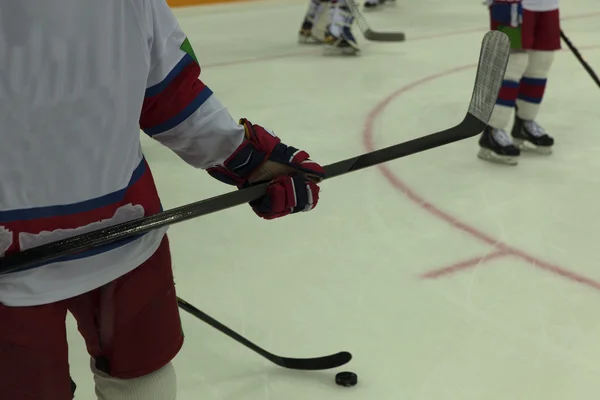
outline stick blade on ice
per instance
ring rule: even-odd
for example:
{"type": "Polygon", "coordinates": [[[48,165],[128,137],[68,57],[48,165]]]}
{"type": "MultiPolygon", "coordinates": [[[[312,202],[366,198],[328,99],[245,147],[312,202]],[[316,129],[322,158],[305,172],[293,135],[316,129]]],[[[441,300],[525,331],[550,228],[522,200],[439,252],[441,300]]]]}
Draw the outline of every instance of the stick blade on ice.
{"type": "Polygon", "coordinates": [[[405,33],[401,32],[376,32],[368,28],[367,30],[363,32],[365,38],[372,41],[391,42],[401,42],[406,40],[405,33]]]}
{"type": "Polygon", "coordinates": [[[294,358],[279,356],[272,353],[262,348],[197,308],[178,296],[177,300],[179,307],[199,319],[255,352],[265,358],[277,365],[285,368],[299,370],[323,370],[337,368],[349,362],[352,358],[351,353],[345,351],[325,356],[312,358],[294,358]]]}
{"type": "Polygon", "coordinates": [[[358,25],[363,35],[366,39],[371,41],[390,42],[401,42],[406,40],[404,32],[380,32],[372,30],[369,25],[364,16],[360,11],[356,3],[352,0],[345,0],[350,9],[351,13],[356,19],[358,25]]]}

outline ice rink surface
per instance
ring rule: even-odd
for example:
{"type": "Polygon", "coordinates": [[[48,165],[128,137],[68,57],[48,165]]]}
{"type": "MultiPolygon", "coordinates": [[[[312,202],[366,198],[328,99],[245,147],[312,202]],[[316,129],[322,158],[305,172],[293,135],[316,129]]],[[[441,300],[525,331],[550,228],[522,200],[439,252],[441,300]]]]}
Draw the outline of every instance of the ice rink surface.
{"type": "MultiPolygon", "coordinates": [[[[523,155],[517,167],[492,165],[477,159],[477,139],[471,139],[323,183],[320,206],[313,212],[270,222],[260,220],[245,206],[173,226],[170,233],[179,295],[270,351],[290,357],[318,356],[345,350],[355,357],[344,369],[358,373],[360,383],[352,389],[334,385],[335,370],[308,374],[280,369],[182,311],[186,343],[176,360],[180,400],[577,400],[596,398],[600,392],[600,204],[600,91],[567,49],[557,54],[539,121],[556,139],[555,153],[549,157],[523,155]]],[[[397,0],[397,4],[366,15],[374,30],[405,30],[408,41],[398,44],[370,43],[361,38],[362,56],[347,58],[323,56],[321,48],[296,45],[296,35],[308,1],[263,1],[182,9],[175,11],[193,44],[203,68],[203,79],[235,115],[274,129],[284,142],[308,150],[313,159],[325,164],[453,126],[461,120],[469,102],[480,45],[488,20],[487,10],[476,0],[397,0]]],[[[143,143],[166,209],[232,190],[185,164],[167,149],[144,137],[143,143]]],[[[562,1],[563,28],[595,68],[600,71],[600,2],[596,0],[562,1]]],[[[95,399],[83,343],[70,320],[71,364],[80,400],[95,399]]]]}

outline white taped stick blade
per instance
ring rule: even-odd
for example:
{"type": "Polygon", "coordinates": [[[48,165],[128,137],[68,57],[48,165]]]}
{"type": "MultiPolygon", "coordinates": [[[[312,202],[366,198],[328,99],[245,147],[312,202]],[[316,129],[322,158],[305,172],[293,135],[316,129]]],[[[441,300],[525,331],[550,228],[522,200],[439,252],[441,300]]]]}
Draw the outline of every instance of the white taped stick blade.
{"type": "Polygon", "coordinates": [[[474,90],[468,112],[481,121],[487,124],[490,118],[500,91],[506,70],[510,53],[510,41],[507,35],[498,31],[489,31],[484,37],[482,44],[474,90]]]}

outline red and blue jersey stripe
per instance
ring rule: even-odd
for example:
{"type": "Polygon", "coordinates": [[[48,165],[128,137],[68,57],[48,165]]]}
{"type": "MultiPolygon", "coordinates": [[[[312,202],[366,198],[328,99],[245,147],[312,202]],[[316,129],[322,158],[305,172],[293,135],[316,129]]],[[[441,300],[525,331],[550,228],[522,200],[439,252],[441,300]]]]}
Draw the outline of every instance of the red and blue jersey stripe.
{"type": "MultiPolygon", "coordinates": [[[[12,233],[13,239],[7,253],[21,251],[19,233],[37,234],[55,231],[59,229],[77,229],[101,221],[113,218],[118,208],[129,204],[142,206],[144,210],[144,215],[151,215],[161,211],[160,201],[151,172],[144,158],[134,170],[126,187],[103,196],[79,202],[63,205],[57,205],[4,211],[0,211],[0,225],[12,233]]],[[[120,247],[136,239],[136,237],[122,241],[71,256],[55,260],[56,262],[82,258],[109,251],[115,248],[120,247]]]]}
{"type": "Polygon", "coordinates": [[[152,136],[168,131],[176,127],[188,118],[212,95],[212,91],[198,78],[200,74],[200,67],[190,54],[185,54],[182,58],[164,79],[159,83],[150,87],[146,91],[140,121],[140,126],[145,133],[152,136]]]}

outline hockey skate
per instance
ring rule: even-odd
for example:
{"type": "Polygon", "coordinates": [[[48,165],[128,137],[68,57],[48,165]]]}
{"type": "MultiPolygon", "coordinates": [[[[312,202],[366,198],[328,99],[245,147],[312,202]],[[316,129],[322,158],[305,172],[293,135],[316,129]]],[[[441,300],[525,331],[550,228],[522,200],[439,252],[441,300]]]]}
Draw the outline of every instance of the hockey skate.
{"type": "Polygon", "coordinates": [[[544,129],[539,124],[534,121],[530,121],[524,120],[516,116],[511,134],[515,145],[520,149],[524,151],[528,151],[546,155],[552,153],[552,147],[554,143],[554,139],[548,135],[544,129]]]}
{"type": "Polygon", "coordinates": [[[481,159],[491,162],[500,164],[515,165],[518,163],[518,158],[520,154],[520,150],[515,146],[507,133],[502,129],[498,129],[488,126],[482,134],[479,141],[480,149],[478,156],[481,159]]]}
{"type": "Polygon", "coordinates": [[[386,4],[390,4],[395,1],[393,0],[366,0],[363,6],[365,10],[369,10],[368,11],[380,9],[386,4]]]}
{"type": "Polygon", "coordinates": [[[328,46],[325,54],[336,55],[342,54],[347,55],[355,55],[359,53],[360,49],[349,27],[343,29],[339,36],[336,36],[332,34],[329,27],[325,33],[325,42],[328,46]]]}
{"type": "Polygon", "coordinates": [[[324,42],[313,34],[313,22],[307,19],[305,19],[302,24],[301,28],[298,35],[298,43],[303,44],[312,44],[314,45],[323,44],[324,42]]]}
{"type": "Polygon", "coordinates": [[[359,53],[360,49],[356,40],[351,30],[354,22],[354,18],[347,6],[339,6],[334,12],[332,19],[332,23],[326,29],[324,40],[328,47],[325,54],[337,55],[335,54],[355,55],[359,53]]]}

